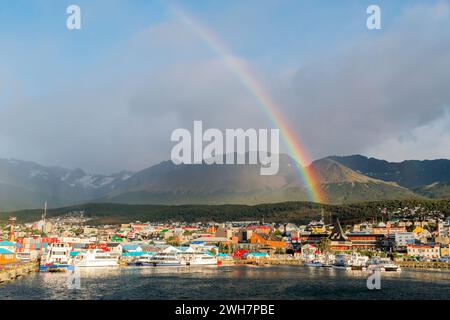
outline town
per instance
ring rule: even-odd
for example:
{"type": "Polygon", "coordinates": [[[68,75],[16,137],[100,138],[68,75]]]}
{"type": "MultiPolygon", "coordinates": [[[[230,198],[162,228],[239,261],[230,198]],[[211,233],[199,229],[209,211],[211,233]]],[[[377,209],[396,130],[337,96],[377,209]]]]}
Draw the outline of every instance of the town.
{"type": "Polygon", "coordinates": [[[199,222],[195,223],[167,222],[154,223],[137,221],[118,225],[90,225],[91,219],[82,212],[72,212],[57,217],[47,218],[45,210],[40,220],[32,223],[20,223],[14,216],[1,226],[0,243],[0,282],[7,282],[33,271],[48,272],[62,272],[79,267],[127,267],[202,266],[287,264],[311,267],[323,267],[359,271],[399,271],[403,268],[423,268],[446,269],[450,268],[450,217],[440,212],[424,212],[419,208],[403,208],[388,214],[392,218],[387,221],[364,221],[350,225],[341,225],[340,221],[322,214],[322,219],[301,225],[291,223],[279,224],[261,221],[199,222]]]}

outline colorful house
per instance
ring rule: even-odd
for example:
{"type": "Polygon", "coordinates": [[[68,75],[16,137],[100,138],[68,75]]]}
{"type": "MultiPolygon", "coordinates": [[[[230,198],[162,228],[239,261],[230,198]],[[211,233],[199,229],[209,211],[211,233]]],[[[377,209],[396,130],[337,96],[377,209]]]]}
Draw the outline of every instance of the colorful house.
{"type": "Polygon", "coordinates": [[[253,233],[251,238],[250,241],[251,244],[258,244],[268,246],[272,248],[285,248],[286,245],[284,241],[283,241],[277,237],[269,234],[261,233],[253,233]]]}
{"type": "Polygon", "coordinates": [[[0,265],[3,265],[15,262],[16,260],[16,256],[15,252],[2,248],[0,248],[0,265]]]}
{"type": "Polygon", "coordinates": [[[440,248],[439,244],[423,245],[418,245],[410,244],[412,245],[407,245],[407,254],[410,256],[419,257],[427,259],[435,259],[440,257],[440,248]]]}
{"type": "Polygon", "coordinates": [[[1,242],[0,243],[0,249],[3,249],[14,252],[16,251],[16,243],[14,242],[7,241],[3,241],[1,242]]]}

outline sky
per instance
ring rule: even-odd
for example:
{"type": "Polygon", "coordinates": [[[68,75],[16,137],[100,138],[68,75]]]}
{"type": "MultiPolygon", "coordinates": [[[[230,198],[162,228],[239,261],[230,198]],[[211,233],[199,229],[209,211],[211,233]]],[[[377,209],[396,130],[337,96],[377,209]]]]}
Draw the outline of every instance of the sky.
{"type": "Polygon", "coordinates": [[[450,158],[450,1],[382,1],[212,0],[208,1],[120,0],[18,0],[14,1],[0,0],[0,158],[14,158],[70,168],[80,168],[93,173],[110,173],[123,170],[139,170],[169,158],[174,143],[170,141],[171,132],[178,128],[192,129],[194,120],[202,120],[205,128],[275,128],[274,124],[236,73],[209,43],[176,12],[181,12],[217,36],[234,58],[248,65],[258,83],[272,99],[312,160],[331,155],[360,154],[390,160],[450,158]],[[371,3],[381,7],[381,31],[366,28],[367,8],[371,3]],[[81,30],[68,30],[66,8],[74,3],[81,8],[81,30]]]}

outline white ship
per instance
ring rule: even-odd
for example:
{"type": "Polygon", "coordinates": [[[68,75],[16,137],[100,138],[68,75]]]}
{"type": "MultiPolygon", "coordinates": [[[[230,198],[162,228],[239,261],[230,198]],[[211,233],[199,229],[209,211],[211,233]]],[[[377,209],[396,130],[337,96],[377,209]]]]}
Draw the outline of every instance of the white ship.
{"type": "Polygon", "coordinates": [[[71,260],[70,253],[72,248],[69,244],[61,243],[55,243],[50,245],[47,249],[45,254],[41,258],[40,266],[39,270],[42,272],[56,272],[68,270],[72,268],[71,264],[71,260]]]}
{"type": "Polygon", "coordinates": [[[114,267],[119,265],[119,255],[113,254],[109,252],[106,252],[100,249],[91,249],[85,252],[81,252],[78,254],[73,262],[76,267],[114,267]]]}
{"type": "Polygon", "coordinates": [[[217,265],[217,260],[214,256],[203,253],[195,253],[191,254],[183,254],[181,257],[182,263],[193,266],[194,265],[217,265]]]}
{"type": "Polygon", "coordinates": [[[180,266],[187,265],[181,260],[180,256],[175,253],[158,253],[155,255],[150,259],[149,260],[150,264],[156,267],[157,266],[180,266]]]}

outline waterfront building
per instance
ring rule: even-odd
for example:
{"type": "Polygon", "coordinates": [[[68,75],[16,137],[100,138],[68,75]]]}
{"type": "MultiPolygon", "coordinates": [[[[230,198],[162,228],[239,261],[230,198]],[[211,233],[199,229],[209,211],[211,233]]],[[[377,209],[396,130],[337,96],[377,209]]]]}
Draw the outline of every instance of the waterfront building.
{"type": "Polygon", "coordinates": [[[423,228],[420,226],[416,226],[414,230],[412,231],[416,239],[422,242],[423,243],[427,243],[429,238],[433,237],[432,236],[432,235],[428,230],[423,228]]]}
{"type": "Polygon", "coordinates": [[[448,224],[444,224],[444,222],[443,221],[439,221],[437,224],[437,236],[442,237],[449,237],[450,235],[450,227],[448,224]]]}
{"type": "Polygon", "coordinates": [[[397,233],[389,234],[388,238],[390,242],[393,246],[400,247],[404,247],[408,244],[413,244],[415,241],[415,236],[413,232],[399,232],[397,233]]]}
{"type": "Polygon", "coordinates": [[[442,243],[438,246],[440,246],[440,257],[450,257],[450,244],[442,244],[442,243]]]}
{"type": "Polygon", "coordinates": [[[440,248],[439,244],[427,245],[422,245],[424,244],[419,245],[411,244],[412,245],[407,245],[407,253],[409,256],[418,257],[426,259],[436,259],[440,257],[440,248]]]}
{"type": "Polygon", "coordinates": [[[16,244],[15,242],[7,241],[4,241],[0,242],[0,249],[4,249],[9,251],[14,252],[16,251],[16,244]]]}
{"type": "Polygon", "coordinates": [[[301,254],[300,256],[302,260],[307,260],[308,258],[309,257],[314,256],[317,252],[318,254],[318,248],[315,246],[311,244],[306,244],[301,247],[301,254]]]}
{"type": "Polygon", "coordinates": [[[244,256],[246,259],[258,261],[261,260],[268,259],[269,257],[268,253],[264,252],[248,252],[244,254],[244,256]]]}
{"type": "Polygon", "coordinates": [[[270,226],[264,225],[259,225],[255,226],[249,226],[247,227],[247,231],[252,231],[252,235],[253,233],[264,234],[269,234],[271,230],[270,226]]]}
{"type": "Polygon", "coordinates": [[[321,242],[322,239],[325,238],[329,237],[329,233],[315,233],[298,231],[296,232],[291,234],[291,241],[294,243],[304,243],[313,244],[315,245],[321,242]]]}
{"type": "Polygon", "coordinates": [[[341,226],[339,219],[336,219],[333,229],[329,237],[330,241],[331,239],[330,248],[332,250],[338,251],[347,250],[351,250],[352,248],[352,243],[344,233],[341,226]]]}
{"type": "Polygon", "coordinates": [[[14,251],[11,251],[4,248],[0,247],[0,265],[4,265],[8,264],[13,263],[16,261],[16,255],[14,251]]]}
{"type": "Polygon", "coordinates": [[[251,238],[250,241],[251,244],[258,244],[267,246],[271,248],[279,249],[283,249],[286,247],[286,243],[279,238],[273,235],[262,233],[253,233],[251,238]]]}
{"type": "Polygon", "coordinates": [[[219,227],[216,231],[215,233],[215,237],[223,237],[229,239],[231,239],[235,234],[234,230],[230,228],[219,227]]]}
{"type": "Polygon", "coordinates": [[[346,234],[347,239],[351,242],[351,248],[354,249],[358,249],[373,250],[381,248],[382,244],[382,240],[384,239],[384,235],[382,234],[377,234],[362,232],[352,232],[354,233],[350,233],[346,234]]]}

